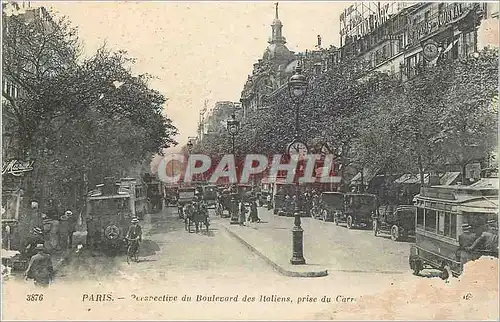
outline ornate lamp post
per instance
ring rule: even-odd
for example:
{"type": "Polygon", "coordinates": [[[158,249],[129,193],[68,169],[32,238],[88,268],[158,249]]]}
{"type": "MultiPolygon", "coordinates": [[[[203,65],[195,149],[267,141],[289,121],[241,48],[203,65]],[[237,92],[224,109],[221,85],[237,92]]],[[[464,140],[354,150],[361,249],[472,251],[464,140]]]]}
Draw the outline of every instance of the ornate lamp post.
{"type": "MultiPolygon", "coordinates": [[[[288,154],[297,156],[299,159],[307,154],[307,145],[299,140],[299,109],[307,93],[308,83],[307,78],[302,74],[302,68],[299,62],[295,70],[295,74],[289,79],[288,84],[289,96],[295,106],[295,136],[293,141],[288,145],[288,154]]],[[[303,254],[303,230],[301,227],[300,209],[298,204],[299,200],[299,184],[297,179],[295,185],[295,198],[294,221],[294,226],[292,230],[292,236],[293,248],[292,257],[290,260],[291,264],[296,265],[306,264],[303,254]]]]}
{"type": "MultiPolygon", "coordinates": [[[[232,153],[234,157],[235,154],[235,136],[239,133],[240,127],[240,122],[235,118],[235,114],[233,113],[231,117],[227,122],[227,130],[231,137],[232,149],[232,153]]],[[[236,194],[232,194],[231,207],[231,215],[230,224],[239,224],[239,219],[238,221],[236,202],[237,202],[236,198],[236,194]]],[[[237,186],[235,185],[234,184],[233,188],[236,193],[237,191],[237,186]]]]}
{"type": "Polygon", "coordinates": [[[191,154],[193,147],[194,144],[193,143],[191,140],[189,140],[186,146],[187,146],[188,153],[191,154]]]}

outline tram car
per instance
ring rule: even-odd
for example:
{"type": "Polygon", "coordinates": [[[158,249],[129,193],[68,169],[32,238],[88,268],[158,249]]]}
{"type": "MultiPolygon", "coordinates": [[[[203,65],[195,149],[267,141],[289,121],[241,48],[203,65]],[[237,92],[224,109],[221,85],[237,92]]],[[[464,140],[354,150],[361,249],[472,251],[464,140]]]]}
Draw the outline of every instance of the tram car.
{"type": "Polygon", "coordinates": [[[469,260],[485,255],[498,257],[498,244],[496,250],[479,249],[464,253],[467,245],[461,245],[466,234],[472,234],[473,240],[479,237],[491,228],[491,222],[497,223],[493,225],[498,229],[498,182],[496,186],[476,184],[472,186],[442,186],[422,187],[420,193],[414,199],[416,210],[416,243],[410,248],[409,265],[415,275],[419,274],[422,270],[428,268],[441,270],[441,278],[446,279],[452,275],[457,276],[462,273],[464,264],[469,260]]]}

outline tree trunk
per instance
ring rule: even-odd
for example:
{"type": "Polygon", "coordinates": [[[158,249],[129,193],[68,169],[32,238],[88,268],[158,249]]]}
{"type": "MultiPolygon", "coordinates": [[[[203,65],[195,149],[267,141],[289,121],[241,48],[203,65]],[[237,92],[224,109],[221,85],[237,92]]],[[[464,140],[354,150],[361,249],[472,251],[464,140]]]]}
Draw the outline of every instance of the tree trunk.
{"type": "Polygon", "coordinates": [[[424,186],[425,181],[424,180],[424,171],[422,161],[422,157],[420,156],[418,156],[418,164],[420,180],[421,187],[424,186]]]}
{"type": "Polygon", "coordinates": [[[462,176],[461,180],[462,184],[466,184],[466,165],[468,164],[464,163],[462,163],[460,164],[461,170],[461,176],[462,176]]]}

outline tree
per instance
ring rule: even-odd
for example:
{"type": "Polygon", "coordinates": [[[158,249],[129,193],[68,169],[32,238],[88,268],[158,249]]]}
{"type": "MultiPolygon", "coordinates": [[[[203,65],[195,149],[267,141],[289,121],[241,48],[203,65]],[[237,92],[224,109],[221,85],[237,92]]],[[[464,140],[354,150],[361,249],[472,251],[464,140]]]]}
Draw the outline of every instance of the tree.
{"type": "Polygon", "coordinates": [[[80,59],[76,33],[66,19],[44,22],[36,19],[28,24],[20,15],[9,19],[8,28],[4,28],[3,75],[21,87],[20,97],[13,97],[11,92],[3,91],[2,96],[8,100],[2,115],[9,120],[7,128],[4,123],[3,133],[10,133],[19,139],[16,155],[21,158],[29,157],[36,160],[35,170],[28,188],[29,194],[35,194],[43,199],[43,195],[49,194],[67,205],[82,196],[84,176],[92,183],[99,183],[104,176],[113,175],[119,176],[126,175],[138,168],[158,150],[176,144],[174,137],[178,132],[171,120],[163,114],[163,108],[167,100],[162,94],[149,87],[150,75],[133,75],[131,68],[135,60],[127,56],[125,51],[112,52],[104,46],[88,59],[80,59]]]}

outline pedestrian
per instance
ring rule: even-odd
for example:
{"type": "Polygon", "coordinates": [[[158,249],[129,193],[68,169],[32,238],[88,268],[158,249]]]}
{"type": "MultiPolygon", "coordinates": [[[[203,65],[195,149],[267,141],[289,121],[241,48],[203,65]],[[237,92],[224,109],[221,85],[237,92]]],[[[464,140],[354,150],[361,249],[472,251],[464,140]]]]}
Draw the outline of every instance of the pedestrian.
{"type": "Polygon", "coordinates": [[[267,204],[267,208],[269,211],[272,207],[272,203],[271,202],[272,198],[270,192],[267,196],[266,200],[267,204]]]}
{"type": "Polygon", "coordinates": [[[463,265],[469,261],[477,259],[478,258],[471,253],[467,251],[467,247],[471,246],[474,242],[476,239],[476,235],[472,230],[472,226],[468,224],[462,224],[462,232],[459,236],[459,244],[460,260],[463,265]]]}
{"type": "Polygon", "coordinates": [[[30,258],[37,253],[35,249],[38,244],[44,244],[44,238],[42,229],[38,227],[34,227],[31,231],[29,236],[27,238],[25,245],[23,249],[23,257],[28,258],[30,258]]]}
{"type": "Polygon", "coordinates": [[[71,210],[67,210],[65,213],[66,216],[68,216],[68,223],[69,227],[68,236],[68,247],[71,248],[72,248],[73,244],[73,233],[76,232],[78,218],[77,217],[71,210]]]}
{"type": "Polygon", "coordinates": [[[241,200],[239,204],[239,210],[238,208],[239,218],[239,223],[240,225],[244,225],[247,211],[248,211],[243,200],[241,200]]]}
{"type": "Polygon", "coordinates": [[[493,255],[498,257],[498,229],[497,225],[496,220],[492,219],[488,220],[487,224],[489,228],[487,231],[482,232],[482,234],[474,241],[472,245],[466,248],[467,251],[473,251],[479,248],[480,249],[492,254],[493,255]]]}
{"type": "Polygon", "coordinates": [[[60,221],[59,223],[58,217],[57,219],[53,219],[51,222],[50,239],[50,243],[51,249],[58,251],[60,250],[59,239],[59,227],[60,221]]]}
{"type": "Polygon", "coordinates": [[[66,250],[68,248],[69,236],[70,227],[69,226],[69,217],[65,214],[60,217],[59,232],[59,244],[62,250],[66,250]]]}
{"type": "Polygon", "coordinates": [[[98,222],[91,213],[86,219],[87,231],[87,246],[91,249],[96,249],[100,241],[101,234],[98,226],[98,222]]]}
{"type": "Polygon", "coordinates": [[[54,272],[52,262],[50,255],[45,252],[44,244],[37,244],[35,248],[37,254],[33,255],[30,260],[27,269],[25,273],[25,279],[33,279],[36,286],[44,287],[48,287],[53,277],[54,272]]]}
{"type": "Polygon", "coordinates": [[[255,201],[256,200],[252,200],[251,202],[250,209],[250,213],[249,220],[251,220],[251,222],[261,222],[261,220],[258,215],[258,210],[257,205],[255,201]]]}

